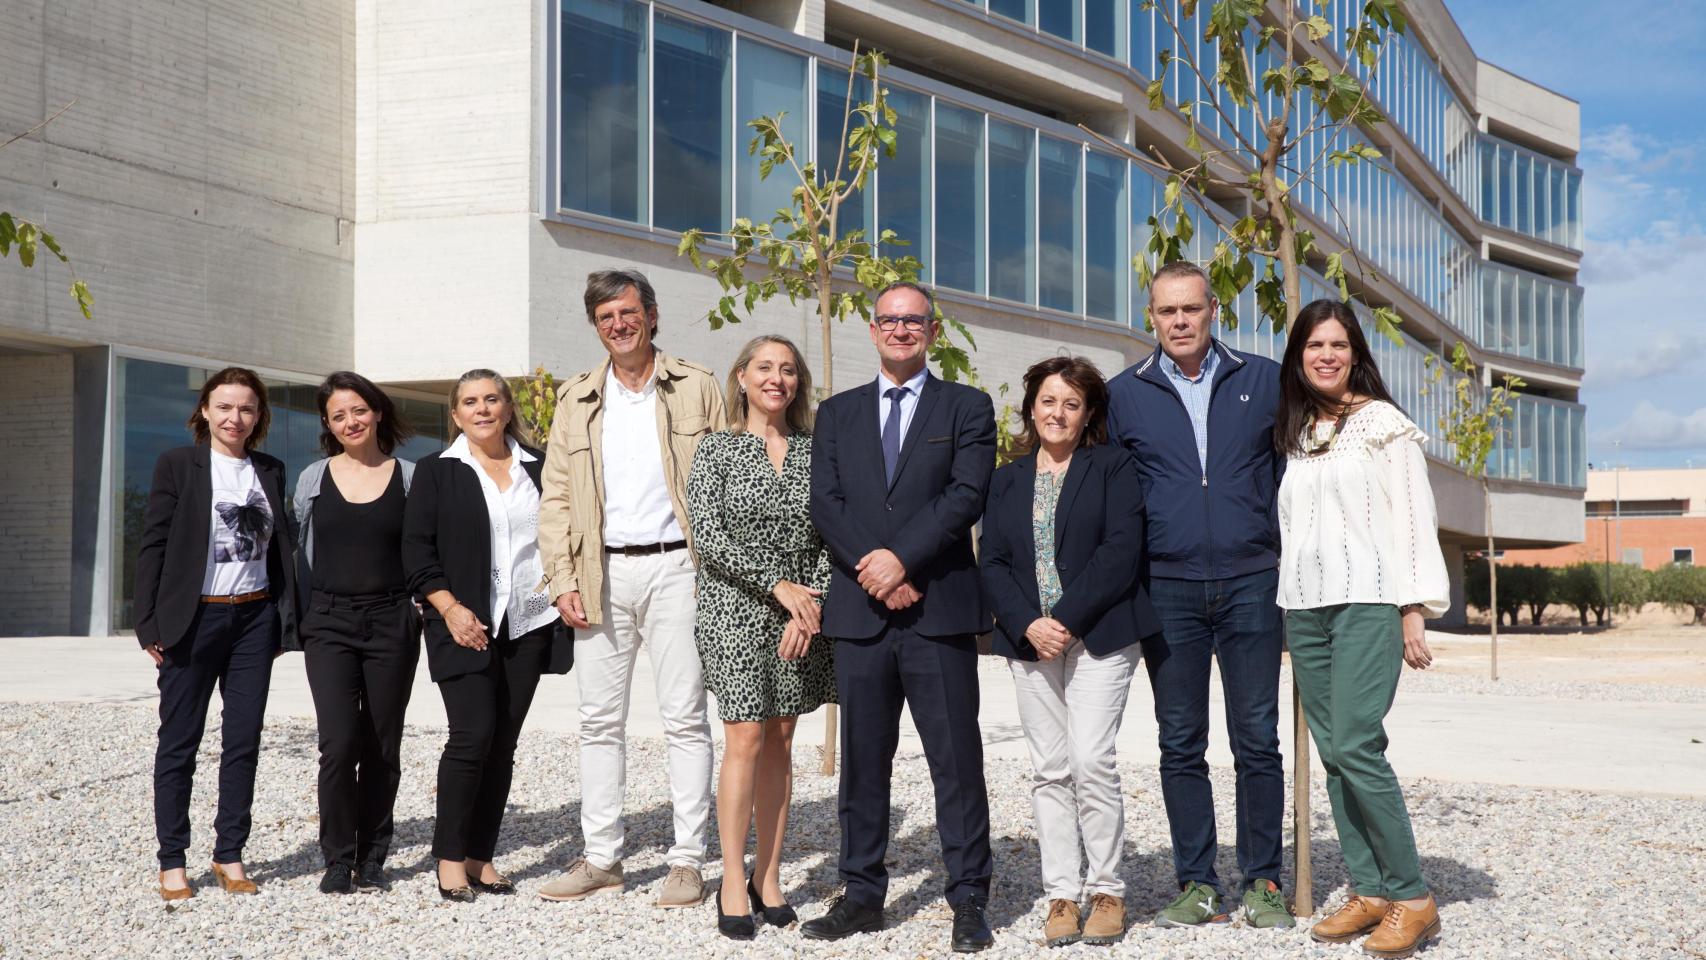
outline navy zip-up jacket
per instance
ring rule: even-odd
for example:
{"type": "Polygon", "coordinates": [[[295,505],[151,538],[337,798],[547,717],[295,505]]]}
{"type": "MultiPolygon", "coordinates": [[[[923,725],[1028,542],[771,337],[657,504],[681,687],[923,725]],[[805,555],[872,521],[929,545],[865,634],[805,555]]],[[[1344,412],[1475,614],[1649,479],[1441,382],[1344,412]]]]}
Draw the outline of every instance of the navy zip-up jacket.
{"type": "Polygon", "coordinates": [[[1156,577],[1192,580],[1221,580],[1278,568],[1279,538],[1276,495],[1285,460],[1274,451],[1272,435],[1279,401],[1279,366],[1273,360],[1231,349],[1214,339],[1211,346],[1221,357],[1210,391],[1206,471],[1200,459],[1189,415],[1182,398],[1160,367],[1161,350],[1118,375],[1109,384],[1109,437],[1134,455],[1147,502],[1150,573],[1156,577]]]}

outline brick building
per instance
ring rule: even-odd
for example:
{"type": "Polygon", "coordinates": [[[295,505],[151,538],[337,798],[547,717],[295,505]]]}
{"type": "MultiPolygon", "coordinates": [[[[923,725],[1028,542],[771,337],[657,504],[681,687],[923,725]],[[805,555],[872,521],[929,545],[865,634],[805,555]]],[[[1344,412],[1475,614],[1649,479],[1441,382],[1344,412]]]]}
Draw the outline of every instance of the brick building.
{"type": "Polygon", "coordinates": [[[1706,469],[1589,470],[1585,500],[1583,542],[1546,549],[1503,550],[1503,562],[1561,566],[1583,561],[1603,562],[1608,558],[1653,569],[1672,563],[1706,562],[1706,469]]]}

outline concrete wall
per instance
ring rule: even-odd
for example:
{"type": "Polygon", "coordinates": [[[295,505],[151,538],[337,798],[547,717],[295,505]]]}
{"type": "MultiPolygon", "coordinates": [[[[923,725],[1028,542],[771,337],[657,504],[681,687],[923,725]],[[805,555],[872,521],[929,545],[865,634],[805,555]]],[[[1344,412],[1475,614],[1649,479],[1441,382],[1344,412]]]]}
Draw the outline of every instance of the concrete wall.
{"type": "Polygon", "coordinates": [[[72,446],[66,429],[72,404],[73,366],[69,354],[0,356],[0,451],[0,538],[0,636],[61,635],[67,631],[70,617],[72,530],[73,523],[72,446]]]}
{"type": "Polygon", "coordinates": [[[1482,60],[1477,69],[1475,109],[1486,117],[1491,132],[1573,159],[1580,148],[1580,108],[1577,102],[1482,60]]]}
{"type": "Polygon", "coordinates": [[[0,207],[37,220],[56,233],[96,297],[96,319],[85,321],[66,292],[70,277],[57,263],[32,271],[0,270],[0,334],[68,343],[118,343],[219,359],[244,358],[273,367],[317,371],[350,361],[352,250],[342,223],[352,213],[353,10],[340,0],[170,2],[166,0],[8,0],[0,9],[6,56],[0,62],[0,139],[30,128],[75,99],[75,105],[40,133],[0,151],[0,207]]]}

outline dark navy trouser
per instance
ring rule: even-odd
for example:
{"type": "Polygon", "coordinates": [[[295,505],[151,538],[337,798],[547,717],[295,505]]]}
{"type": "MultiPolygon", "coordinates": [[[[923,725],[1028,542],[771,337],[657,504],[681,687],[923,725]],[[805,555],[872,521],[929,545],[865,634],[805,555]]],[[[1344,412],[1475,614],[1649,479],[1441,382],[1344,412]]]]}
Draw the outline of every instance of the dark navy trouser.
{"type": "Polygon", "coordinates": [[[1284,624],[1276,603],[1277,569],[1214,582],[1152,578],[1149,594],[1163,622],[1163,633],[1144,642],[1144,659],[1152,684],[1159,737],[1162,790],[1172,838],[1175,872],[1181,885],[1195,880],[1220,888],[1215,868],[1217,841],[1214,804],[1205,753],[1208,745],[1211,658],[1218,661],[1222,681],[1228,732],[1236,769],[1236,857],[1245,888],[1257,877],[1279,883],[1285,806],[1284,779],[1278,732],[1278,683],[1284,624]]]}

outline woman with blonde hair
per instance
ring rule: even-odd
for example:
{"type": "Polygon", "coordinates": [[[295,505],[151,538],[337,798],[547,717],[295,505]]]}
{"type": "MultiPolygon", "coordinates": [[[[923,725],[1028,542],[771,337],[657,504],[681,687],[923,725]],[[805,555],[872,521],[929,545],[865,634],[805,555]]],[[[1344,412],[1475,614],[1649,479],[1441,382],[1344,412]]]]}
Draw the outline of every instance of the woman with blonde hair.
{"type": "Polygon", "coordinates": [[[798,349],[784,337],[763,334],[746,344],[728,376],[726,402],[731,428],[708,436],[697,447],[688,485],[688,507],[698,560],[696,638],[707,689],[715,696],[725,729],[725,751],[717,795],[724,877],[718,899],[718,931],[733,939],[750,939],[756,934],[755,911],[772,925],[787,926],[797,918],[781,893],[779,869],[792,783],[791,743],[797,717],[835,700],[833,645],[820,636],[820,608],[829,577],[829,556],[809,517],[812,411],[810,374],[798,349]],[[755,813],[757,820],[757,855],[751,880],[746,879],[745,850],[755,813]]]}

